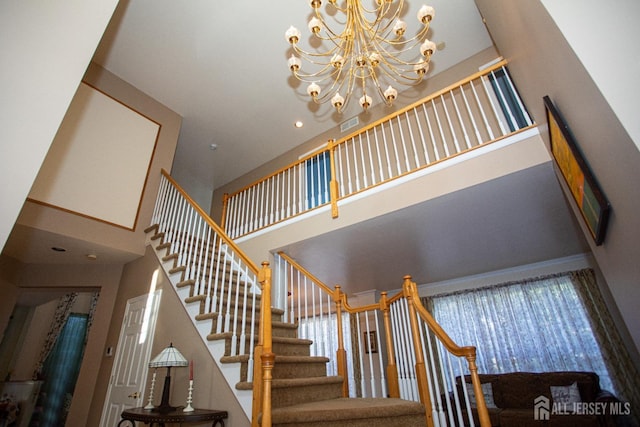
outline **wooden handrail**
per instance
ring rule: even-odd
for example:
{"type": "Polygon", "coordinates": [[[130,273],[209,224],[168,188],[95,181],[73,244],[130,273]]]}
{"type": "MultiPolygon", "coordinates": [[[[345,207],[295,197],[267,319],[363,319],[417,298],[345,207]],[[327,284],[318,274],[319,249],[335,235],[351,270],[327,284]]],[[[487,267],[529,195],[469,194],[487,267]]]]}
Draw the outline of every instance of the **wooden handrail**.
{"type": "Polygon", "coordinates": [[[322,147],[303,157],[299,159],[294,162],[282,167],[260,179],[250,184],[245,186],[238,190],[230,194],[228,198],[232,198],[237,195],[247,190],[252,187],[263,183],[289,169],[291,169],[298,165],[302,164],[320,154],[328,150],[326,147],[322,147]]]}
{"type": "Polygon", "coordinates": [[[222,222],[232,237],[237,238],[297,217],[312,210],[329,205],[332,218],[338,218],[340,201],[466,154],[507,137],[534,127],[505,69],[506,61],[502,60],[455,83],[433,93],[385,117],[379,119],[337,140],[330,139],[326,145],[238,190],[223,197],[222,222]],[[498,82],[509,83],[509,93],[518,101],[512,104],[505,102],[498,82]],[[404,126],[408,131],[405,138],[404,126]]]}
{"type": "MultiPolygon", "coordinates": [[[[407,372],[403,370],[407,367],[406,358],[402,365],[397,367],[394,343],[406,343],[406,340],[393,337],[392,321],[391,314],[391,307],[396,305],[395,312],[401,309],[403,300],[408,313],[407,329],[413,348],[413,367],[419,399],[423,404],[428,427],[436,424],[436,417],[443,417],[441,397],[438,393],[437,382],[444,379],[433,378],[430,369],[436,369],[438,356],[425,360],[425,355],[431,354],[431,344],[426,348],[424,332],[434,337],[450,355],[467,360],[467,366],[476,396],[478,416],[482,427],[490,426],[487,408],[483,398],[476,363],[476,348],[472,346],[460,346],[455,343],[423,306],[418,295],[416,284],[411,280],[411,276],[405,276],[401,291],[390,297],[385,292],[381,292],[379,302],[357,307],[350,306],[347,297],[337,284],[335,292],[283,252],[277,254],[305,277],[310,279],[312,284],[325,293],[331,295],[336,308],[338,331],[337,369],[339,375],[346,377],[347,367],[347,356],[343,341],[341,312],[345,311],[351,314],[364,314],[365,318],[375,312],[379,311],[383,314],[384,339],[386,363],[387,396],[392,397],[402,397],[401,388],[406,391],[407,372]],[[403,371],[403,379],[399,378],[399,371],[403,371]],[[401,380],[405,385],[401,387],[401,380]],[[419,321],[423,322],[420,326],[419,321]]],[[[343,381],[343,396],[348,396],[348,380],[343,381]]],[[[403,326],[396,323],[397,328],[403,326]]]]}
{"type": "Polygon", "coordinates": [[[421,338],[421,334],[418,326],[416,312],[416,305],[422,305],[414,303],[413,292],[415,288],[415,283],[411,282],[411,276],[405,276],[403,286],[403,292],[408,304],[410,325],[412,334],[415,354],[415,366],[418,390],[421,401],[425,407],[425,414],[428,426],[433,426],[434,422],[431,409],[432,407],[431,397],[428,389],[427,374],[423,354],[421,338]]]}
{"type": "Polygon", "coordinates": [[[331,140],[326,147],[320,148],[312,152],[292,163],[278,169],[274,172],[230,194],[230,198],[252,187],[268,180],[275,176],[320,154],[337,146],[346,142],[355,136],[366,132],[374,128],[382,123],[393,119],[422,104],[430,101],[458,87],[468,83],[480,77],[507,65],[507,60],[502,60],[489,67],[473,74],[459,81],[429,95],[389,115],[375,121],[362,128],[355,131],[337,140],[331,140]]]}
{"type": "MultiPolygon", "coordinates": [[[[491,426],[490,420],[477,370],[476,359],[476,347],[472,346],[466,346],[462,347],[455,344],[449,336],[422,305],[419,298],[415,282],[411,281],[411,276],[405,276],[405,280],[403,286],[412,314],[411,318],[414,337],[414,342],[417,346],[418,333],[416,321],[416,314],[429,325],[430,329],[438,336],[449,352],[459,357],[464,357],[469,364],[469,368],[476,398],[476,406],[481,427],[491,426]]],[[[417,369],[424,369],[424,362],[418,348],[416,348],[417,355],[419,360],[416,361],[417,369]]],[[[425,405],[431,406],[429,399],[428,393],[426,393],[425,405]]],[[[419,387],[426,387],[426,381],[419,381],[419,387]]],[[[427,410],[427,420],[433,423],[431,415],[427,410]]]]}
{"type": "Polygon", "coordinates": [[[259,275],[259,269],[252,260],[251,261],[230,237],[226,233],[221,227],[212,220],[209,216],[180,186],[171,176],[166,170],[162,169],[161,172],[163,176],[167,179],[180,194],[217,234],[224,240],[227,245],[231,247],[234,251],[251,270],[255,275],[259,275]]]}
{"type": "Polygon", "coordinates": [[[384,122],[389,121],[413,109],[422,104],[430,101],[452,90],[453,89],[468,83],[495,70],[507,65],[507,61],[503,60],[483,70],[477,72],[463,79],[429,95],[401,109],[370,124],[365,127],[350,134],[340,139],[336,144],[337,145],[342,143],[352,138],[357,135],[365,132],[375,127],[384,122]]]}
{"type": "Polygon", "coordinates": [[[411,298],[416,308],[416,312],[422,320],[426,322],[429,326],[440,339],[448,351],[454,355],[460,357],[476,357],[476,347],[472,346],[458,346],[434,319],[421,303],[417,304],[420,300],[415,283],[411,281],[411,276],[405,276],[405,283],[409,282],[407,289],[408,294],[407,296],[411,298]]]}
{"type": "Polygon", "coordinates": [[[334,296],[334,300],[336,297],[336,292],[330,288],[319,279],[310,272],[300,265],[294,260],[285,253],[279,250],[278,255],[293,265],[295,265],[298,270],[310,279],[319,287],[325,292],[330,295],[334,296]]]}

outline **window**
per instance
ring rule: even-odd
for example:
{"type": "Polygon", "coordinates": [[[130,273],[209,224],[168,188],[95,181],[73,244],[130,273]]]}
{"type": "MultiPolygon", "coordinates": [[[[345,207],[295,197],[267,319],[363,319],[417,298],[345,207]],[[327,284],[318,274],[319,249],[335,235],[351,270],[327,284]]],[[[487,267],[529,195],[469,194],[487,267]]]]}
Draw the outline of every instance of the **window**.
{"type": "Polygon", "coordinates": [[[455,342],[461,345],[475,345],[478,350],[477,365],[480,373],[499,373],[519,371],[537,372],[571,370],[596,372],[599,376],[601,388],[616,393],[601,351],[591,326],[589,318],[570,273],[543,278],[432,297],[430,301],[434,317],[455,342]]]}
{"type": "Polygon", "coordinates": [[[71,313],[58,337],[52,350],[44,363],[42,374],[44,381],[41,394],[42,399],[39,404],[43,409],[33,418],[38,420],[40,426],[53,426],[64,425],[74,391],[81,364],[85,346],[85,340],[89,325],[88,314],[71,313]]]}
{"type": "Polygon", "coordinates": [[[305,162],[306,184],[306,208],[309,209],[330,202],[329,185],[331,179],[330,164],[330,157],[329,152],[325,151],[310,159],[305,162]]]}
{"type": "Polygon", "coordinates": [[[507,69],[503,67],[489,74],[488,78],[494,91],[496,98],[511,132],[521,129],[531,124],[525,109],[520,100],[515,88],[512,83],[507,69]]]}
{"type": "MultiPolygon", "coordinates": [[[[329,357],[330,361],[327,364],[327,376],[333,376],[338,375],[338,369],[336,357],[334,357],[338,348],[337,317],[337,313],[331,313],[310,317],[300,318],[298,321],[299,327],[298,329],[300,338],[313,340],[310,349],[311,356],[322,356],[329,357]]],[[[354,372],[353,359],[347,356],[347,374],[349,378],[349,393],[350,397],[356,397],[356,384],[354,380],[354,372]]],[[[352,333],[349,313],[343,311],[341,324],[344,337],[351,337],[352,333]]],[[[343,343],[344,349],[347,354],[352,354],[352,341],[346,338],[343,343]]]]}

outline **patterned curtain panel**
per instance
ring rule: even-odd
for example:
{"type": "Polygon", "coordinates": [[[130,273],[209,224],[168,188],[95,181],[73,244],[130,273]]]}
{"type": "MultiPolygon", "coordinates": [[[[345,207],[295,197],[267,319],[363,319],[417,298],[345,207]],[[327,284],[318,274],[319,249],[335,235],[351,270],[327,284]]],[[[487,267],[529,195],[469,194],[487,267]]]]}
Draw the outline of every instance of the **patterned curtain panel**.
{"type": "Polygon", "coordinates": [[[42,376],[44,381],[38,405],[42,409],[31,419],[31,424],[41,427],[53,427],[65,425],[65,421],[69,410],[84,351],[84,338],[86,334],[88,322],[88,315],[73,313],[68,316],[67,320],[42,368],[42,376]]]}
{"type": "MultiPolygon", "coordinates": [[[[337,375],[337,361],[335,356],[338,348],[337,323],[337,317],[335,313],[325,315],[307,318],[299,320],[299,329],[300,338],[309,339],[313,341],[310,348],[311,355],[316,356],[325,356],[330,358],[330,362],[327,365],[327,375],[337,375]]],[[[353,351],[357,351],[357,341],[353,341],[355,335],[357,340],[357,330],[354,331],[353,317],[348,314],[350,313],[342,312],[342,331],[345,338],[343,345],[347,354],[353,354],[353,351]],[[355,345],[355,349],[351,348],[355,345]]],[[[354,370],[359,372],[359,366],[354,359],[347,359],[347,373],[350,378],[354,377],[354,370]]],[[[349,381],[349,388],[350,396],[355,397],[356,389],[353,381],[349,381]]]]}
{"type": "Polygon", "coordinates": [[[53,323],[42,351],[35,375],[44,381],[37,405],[41,409],[32,417],[30,425],[37,425],[41,427],[52,427],[64,425],[70,406],[92,323],[100,292],[94,292],[91,297],[88,313],[70,313],[78,294],[70,293],[61,298],[55,313],[53,323]]]}
{"type": "Polygon", "coordinates": [[[88,316],[88,321],[84,344],[86,345],[89,336],[89,332],[92,325],[97,305],[97,304],[100,294],[99,292],[94,292],[92,295],[88,316]]]}
{"type": "Polygon", "coordinates": [[[615,388],[621,397],[631,403],[632,408],[636,409],[636,417],[638,416],[637,412],[640,408],[640,375],[632,361],[620,334],[606,305],[596,281],[593,270],[588,269],[574,272],[570,275],[588,315],[592,329],[601,349],[606,365],[613,368],[615,372],[611,379],[615,388]]]}
{"type": "MultiPolygon", "coordinates": [[[[425,307],[432,308],[432,314],[454,341],[466,345],[475,345],[478,349],[478,370],[483,373],[499,373],[519,371],[538,372],[572,370],[596,372],[600,376],[601,387],[626,399],[631,397],[626,392],[623,379],[628,373],[624,365],[607,354],[610,350],[625,359],[624,347],[610,347],[611,342],[599,337],[598,328],[605,334],[616,330],[612,323],[604,305],[594,282],[584,279],[592,276],[594,272],[586,271],[560,274],[497,285],[489,287],[433,296],[425,301],[425,307]],[[593,309],[587,307],[583,293],[588,288],[593,309]],[[607,313],[604,320],[592,319],[592,312],[607,313]]],[[[630,380],[633,384],[638,385],[637,376],[630,380]]]]}
{"type": "Polygon", "coordinates": [[[34,370],[32,378],[36,380],[40,379],[42,373],[43,365],[53,348],[69,316],[72,307],[79,293],[69,293],[61,298],[56,309],[52,323],[34,370]]]}

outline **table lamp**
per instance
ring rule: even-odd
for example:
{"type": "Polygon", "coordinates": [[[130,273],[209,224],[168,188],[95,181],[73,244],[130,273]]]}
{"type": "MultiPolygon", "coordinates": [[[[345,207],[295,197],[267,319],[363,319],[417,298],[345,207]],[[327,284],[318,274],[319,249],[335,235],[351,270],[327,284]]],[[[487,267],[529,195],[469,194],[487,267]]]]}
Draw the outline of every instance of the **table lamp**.
{"type": "Polygon", "coordinates": [[[172,367],[185,367],[189,365],[188,361],[184,357],[171,343],[167,348],[166,348],[152,360],[148,363],[150,368],[167,367],[167,373],[165,378],[161,402],[160,406],[154,407],[151,411],[160,412],[170,412],[176,409],[176,407],[172,407],[169,403],[170,388],[171,380],[170,371],[172,367]]]}

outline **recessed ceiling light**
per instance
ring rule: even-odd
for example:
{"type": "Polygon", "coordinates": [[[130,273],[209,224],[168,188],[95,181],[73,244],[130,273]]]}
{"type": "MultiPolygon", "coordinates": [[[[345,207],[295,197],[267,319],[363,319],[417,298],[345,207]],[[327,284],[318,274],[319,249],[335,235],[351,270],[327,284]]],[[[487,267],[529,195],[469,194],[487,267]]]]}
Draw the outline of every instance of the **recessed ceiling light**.
{"type": "Polygon", "coordinates": [[[213,152],[214,151],[218,148],[218,145],[214,143],[210,144],[210,148],[213,152]]]}
{"type": "Polygon", "coordinates": [[[294,127],[299,128],[303,127],[303,122],[301,121],[297,121],[294,123],[294,127]]]}

